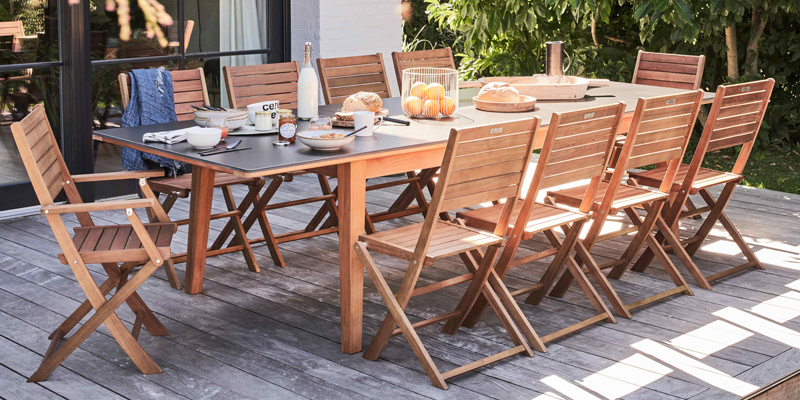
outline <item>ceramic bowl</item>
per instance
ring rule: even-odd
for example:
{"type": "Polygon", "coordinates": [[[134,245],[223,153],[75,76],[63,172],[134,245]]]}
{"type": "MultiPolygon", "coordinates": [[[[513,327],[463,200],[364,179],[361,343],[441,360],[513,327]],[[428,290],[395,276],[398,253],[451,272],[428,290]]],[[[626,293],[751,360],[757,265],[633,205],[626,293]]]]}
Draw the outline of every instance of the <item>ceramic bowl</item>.
{"type": "Polygon", "coordinates": [[[236,119],[240,117],[248,117],[248,110],[231,109],[233,110],[222,111],[218,111],[204,110],[203,111],[197,110],[194,111],[195,118],[215,118],[224,117],[229,119],[236,119]]]}
{"type": "MultiPolygon", "coordinates": [[[[240,128],[248,122],[248,117],[246,114],[238,117],[227,118],[227,122],[229,131],[232,131],[240,128]]],[[[194,121],[198,126],[204,127],[208,118],[204,118],[195,116],[194,121]]]]}
{"type": "Polygon", "coordinates": [[[186,138],[188,143],[197,149],[211,149],[221,141],[221,130],[218,128],[211,128],[193,127],[186,130],[186,138]]]}
{"type": "Polygon", "coordinates": [[[297,133],[297,139],[302,143],[316,150],[328,151],[337,150],[346,145],[350,144],[355,140],[356,136],[354,135],[347,137],[333,139],[319,138],[320,135],[328,133],[336,133],[346,135],[353,132],[351,130],[337,129],[332,129],[328,130],[312,130],[302,131],[297,133]]]}

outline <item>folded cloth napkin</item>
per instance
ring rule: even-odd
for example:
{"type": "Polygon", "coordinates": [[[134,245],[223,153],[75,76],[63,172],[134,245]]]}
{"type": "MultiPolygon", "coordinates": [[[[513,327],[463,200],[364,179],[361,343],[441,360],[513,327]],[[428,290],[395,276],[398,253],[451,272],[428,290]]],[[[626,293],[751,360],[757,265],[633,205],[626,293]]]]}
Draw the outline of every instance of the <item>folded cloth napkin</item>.
{"type": "MultiPolygon", "coordinates": [[[[174,109],[174,99],[171,75],[161,67],[157,69],[135,69],[130,72],[131,84],[131,99],[123,115],[122,122],[122,127],[139,126],[178,121],[174,109]]],[[[178,161],[128,148],[123,146],[121,150],[122,166],[127,170],[139,170],[155,168],[164,168],[167,175],[173,177],[184,173],[186,169],[184,164],[178,161]]]]}
{"type": "Polygon", "coordinates": [[[186,129],[178,129],[180,130],[169,131],[155,132],[145,133],[143,136],[143,142],[159,142],[168,144],[172,144],[182,142],[186,140],[186,129]]]}

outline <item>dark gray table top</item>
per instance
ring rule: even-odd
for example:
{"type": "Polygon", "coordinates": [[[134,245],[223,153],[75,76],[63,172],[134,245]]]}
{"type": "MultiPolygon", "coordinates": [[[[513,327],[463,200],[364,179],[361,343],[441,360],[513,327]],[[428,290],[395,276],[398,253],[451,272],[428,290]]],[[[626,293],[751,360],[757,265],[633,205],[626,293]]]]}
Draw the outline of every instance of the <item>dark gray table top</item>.
{"type": "MultiPolygon", "coordinates": [[[[336,165],[357,157],[372,157],[398,150],[419,147],[441,146],[446,142],[451,128],[482,124],[487,124],[526,118],[536,115],[541,117],[543,126],[547,125],[553,112],[562,112],[624,101],[626,105],[626,112],[632,113],[639,98],[679,93],[684,90],[612,82],[609,87],[589,88],[586,98],[576,101],[539,101],[534,111],[522,113],[495,113],[476,110],[470,102],[461,103],[454,117],[441,120],[411,120],[411,126],[406,126],[387,122],[371,137],[357,137],[354,143],[334,152],[315,151],[299,142],[291,146],[279,147],[272,144],[276,139],[276,134],[253,136],[236,136],[243,140],[242,147],[252,147],[252,149],[218,155],[203,157],[186,142],[171,145],[158,143],[142,143],[143,133],[185,128],[194,125],[194,121],[187,121],[137,127],[105,129],[93,132],[96,139],[169,157],[195,165],[202,165],[225,171],[236,171],[250,175],[292,171],[315,166],[336,165]]],[[[384,107],[389,108],[389,114],[403,119],[399,97],[384,100],[384,107]]],[[[341,106],[320,106],[320,114],[331,115],[341,106]]],[[[712,102],[714,93],[705,93],[704,102],[712,102]]],[[[307,123],[301,121],[297,129],[303,130],[307,123]]]]}

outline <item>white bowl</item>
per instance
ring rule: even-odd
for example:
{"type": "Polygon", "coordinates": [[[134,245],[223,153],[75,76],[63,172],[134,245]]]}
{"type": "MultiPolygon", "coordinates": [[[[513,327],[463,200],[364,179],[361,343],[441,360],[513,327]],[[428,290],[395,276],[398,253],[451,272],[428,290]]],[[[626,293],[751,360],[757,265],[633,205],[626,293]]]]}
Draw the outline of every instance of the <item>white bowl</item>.
{"type": "Polygon", "coordinates": [[[220,111],[202,110],[204,111],[196,110],[194,112],[195,117],[201,118],[205,118],[224,117],[230,119],[234,119],[248,115],[248,111],[244,110],[234,109],[235,110],[220,111]]]}
{"type": "Polygon", "coordinates": [[[186,138],[188,143],[197,149],[210,149],[217,145],[221,140],[221,130],[218,128],[211,128],[193,127],[186,130],[186,138]]]}
{"type": "Polygon", "coordinates": [[[351,143],[355,140],[356,136],[354,135],[347,137],[332,139],[319,138],[318,136],[327,133],[337,133],[345,135],[353,132],[351,130],[337,129],[332,129],[328,130],[313,130],[302,131],[297,133],[297,139],[304,144],[316,150],[330,151],[339,149],[342,147],[351,143]]]}
{"type": "MultiPolygon", "coordinates": [[[[248,117],[246,114],[239,117],[227,118],[227,123],[229,131],[232,131],[240,128],[248,122],[248,117]]],[[[198,126],[204,127],[206,123],[207,119],[201,117],[195,116],[194,121],[198,126]]]]}

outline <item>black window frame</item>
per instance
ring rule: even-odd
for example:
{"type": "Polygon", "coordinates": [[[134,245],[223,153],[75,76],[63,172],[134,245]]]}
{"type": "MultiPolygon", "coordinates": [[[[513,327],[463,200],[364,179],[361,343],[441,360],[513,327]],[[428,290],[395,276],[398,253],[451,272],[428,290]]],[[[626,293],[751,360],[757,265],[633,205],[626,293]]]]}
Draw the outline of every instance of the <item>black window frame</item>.
{"type": "MultiPolygon", "coordinates": [[[[53,132],[59,136],[65,161],[72,174],[94,173],[93,117],[91,91],[83,90],[91,85],[92,67],[97,66],[151,61],[164,62],[177,62],[179,69],[185,69],[186,61],[194,59],[215,59],[228,56],[266,54],[270,63],[291,61],[291,11],[290,0],[267,0],[267,47],[263,49],[193,53],[185,53],[184,40],[185,0],[177,0],[178,14],[176,21],[179,41],[178,54],[136,58],[101,60],[92,60],[90,50],[90,10],[88,1],[83,1],[78,5],[69,6],[59,0],[58,21],[58,30],[60,34],[58,61],[41,62],[7,65],[0,65],[0,71],[17,70],[28,68],[60,68],[60,132],[53,132]]],[[[29,181],[0,185],[0,211],[37,205],[38,201],[29,181]]],[[[113,182],[80,185],[79,189],[84,200],[91,201],[99,194],[103,197],[133,193],[135,186],[113,182]]]]}

